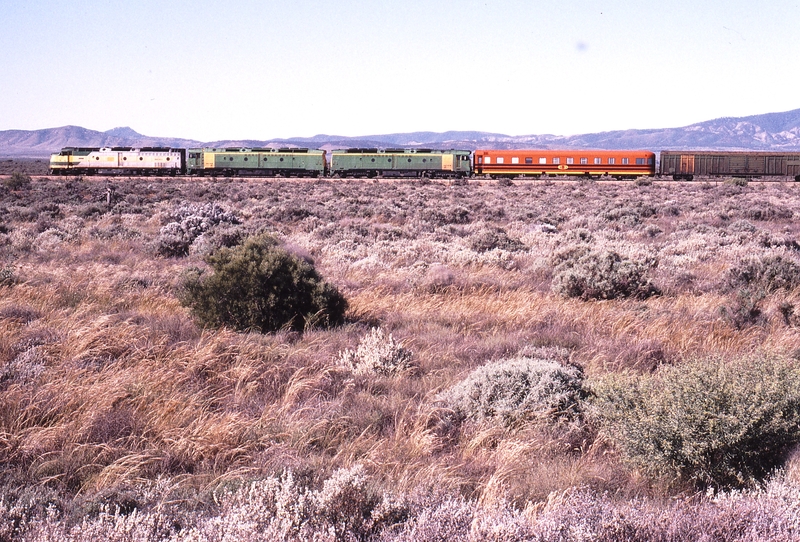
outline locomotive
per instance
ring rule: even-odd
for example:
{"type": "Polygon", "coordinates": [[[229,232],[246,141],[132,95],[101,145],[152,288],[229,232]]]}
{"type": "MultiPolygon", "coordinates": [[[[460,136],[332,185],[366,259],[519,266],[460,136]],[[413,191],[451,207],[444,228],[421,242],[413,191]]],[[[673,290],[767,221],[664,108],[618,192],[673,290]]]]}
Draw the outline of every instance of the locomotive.
{"type": "Polygon", "coordinates": [[[198,176],[333,177],[407,177],[456,178],[479,176],[494,178],[529,177],[535,178],[551,176],[631,179],[643,176],[656,176],[678,180],[692,180],[695,176],[756,178],[763,177],[792,177],[800,183],[800,153],[760,152],[661,151],[658,166],[655,153],[647,150],[591,150],[587,149],[549,150],[526,149],[506,150],[479,149],[474,151],[460,150],[354,148],[331,151],[329,163],[327,151],[302,148],[198,148],[183,149],[154,147],[132,148],[128,147],[92,148],[67,147],[50,157],[50,173],[54,175],[83,175],[110,174],[171,176],[180,175],[198,176]]]}
{"type": "Polygon", "coordinates": [[[379,175],[390,177],[463,177],[471,175],[470,151],[463,150],[401,149],[385,149],[370,148],[362,149],[333,150],[331,154],[330,175],[341,177],[374,177],[379,175]]]}
{"type": "Polygon", "coordinates": [[[98,173],[113,173],[133,175],[144,175],[153,174],[174,176],[178,174],[185,174],[186,153],[184,149],[173,149],[156,147],[135,149],[126,147],[96,148],[65,147],[58,153],[50,155],[50,175],[72,174],[91,175],[98,173]]]}

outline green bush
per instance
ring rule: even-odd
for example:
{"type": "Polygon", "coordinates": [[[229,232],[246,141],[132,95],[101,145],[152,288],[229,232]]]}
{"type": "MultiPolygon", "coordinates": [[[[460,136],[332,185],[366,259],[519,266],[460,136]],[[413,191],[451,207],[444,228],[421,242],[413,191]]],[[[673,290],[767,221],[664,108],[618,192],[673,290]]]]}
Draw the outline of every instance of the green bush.
{"type": "Polygon", "coordinates": [[[439,396],[439,400],[462,417],[480,421],[497,421],[510,426],[526,421],[542,421],[550,423],[569,422],[579,419],[582,415],[585,396],[582,371],[579,367],[563,365],[555,361],[528,357],[518,357],[490,363],[475,370],[467,378],[439,396]]]}
{"type": "Polygon", "coordinates": [[[564,297],[577,297],[584,300],[595,299],[608,299],[632,297],[637,298],[646,298],[659,292],[646,276],[652,262],[636,262],[611,251],[594,252],[585,247],[579,246],[556,255],[554,259],[554,274],[552,288],[554,292],[564,297]]]}
{"type": "Polygon", "coordinates": [[[634,377],[611,377],[594,388],[596,396],[593,409],[605,430],[617,441],[625,457],[633,464],[652,476],[692,484],[700,488],[744,487],[754,484],[783,463],[800,438],[800,371],[787,362],[770,359],[754,359],[729,362],[704,360],[675,366],[662,366],[656,374],[634,377]]]}
{"type": "Polygon", "coordinates": [[[241,245],[231,248],[221,248],[205,258],[215,273],[208,275],[197,269],[190,269],[184,278],[181,302],[190,309],[200,323],[212,327],[229,326],[239,330],[256,330],[263,333],[286,329],[301,331],[309,327],[338,325],[342,322],[348,303],[335,287],[323,281],[311,264],[279,247],[277,241],[266,235],[248,239],[241,245]]]}

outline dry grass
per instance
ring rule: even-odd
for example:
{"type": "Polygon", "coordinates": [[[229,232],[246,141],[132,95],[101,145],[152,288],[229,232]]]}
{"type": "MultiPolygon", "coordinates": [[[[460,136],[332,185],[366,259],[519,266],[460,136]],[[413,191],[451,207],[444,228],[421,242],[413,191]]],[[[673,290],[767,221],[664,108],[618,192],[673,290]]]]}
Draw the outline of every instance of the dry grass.
{"type": "MultiPolygon", "coordinates": [[[[791,218],[800,212],[800,188],[793,185],[591,184],[515,183],[511,185],[384,182],[193,182],[150,180],[117,180],[116,200],[106,209],[104,183],[78,180],[35,180],[27,190],[0,192],[0,269],[9,269],[15,279],[0,287],[0,456],[3,488],[26,486],[56,493],[65,503],[98,502],[105,495],[142,490],[157,481],[165,486],[159,499],[178,502],[187,510],[210,508],[210,490],[292,471],[304,487],[317,488],[337,469],[364,465],[374,491],[459,496],[488,509],[510,502],[521,509],[539,506],[576,487],[628,497],[664,498],[666,490],[620,464],[610,444],[585,436],[580,441],[534,428],[506,428],[454,421],[434,398],[486,362],[514,355],[525,347],[559,346],[593,378],[612,371],[652,372],[658,365],[711,356],[736,357],[763,351],[786,357],[800,357],[800,328],[786,307],[800,304],[800,291],[773,291],[758,301],[759,319],[737,326],[719,309],[736,303],[735,294],[721,287],[726,270],[746,257],[779,255],[798,262],[800,226],[791,218]],[[221,229],[207,231],[183,259],[156,256],[159,233],[179,205],[214,201],[238,217],[241,235],[268,231],[314,262],[323,277],[338,286],[350,302],[349,323],[335,330],[258,335],[199,329],[175,299],[183,269],[202,264],[202,251],[222,238],[221,229]],[[557,252],[579,245],[616,252],[635,261],[658,261],[649,273],[662,295],[643,300],[584,301],[562,298],[551,291],[552,261],[557,252]],[[389,375],[356,374],[337,363],[342,351],[356,348],[371,327],[382,327],[411,352],[416,370],[389,375]],[[488,249],[486,232],[501,231],[503,244],[488,249]]],[[[85,517],[85,508],[73,503],[59,512],[65,525],[85,517]]],[[[583,492],[565,503],[585,499],[583,492]]]]}

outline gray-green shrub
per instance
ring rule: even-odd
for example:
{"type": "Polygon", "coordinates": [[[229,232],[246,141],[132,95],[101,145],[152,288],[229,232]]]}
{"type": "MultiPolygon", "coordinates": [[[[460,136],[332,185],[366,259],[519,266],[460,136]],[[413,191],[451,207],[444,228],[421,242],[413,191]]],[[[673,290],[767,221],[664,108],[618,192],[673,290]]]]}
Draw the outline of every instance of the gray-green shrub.
{"type": "Polygon", "coordinates": [[[465,379],[440,395],[439,399],[460,416],[478,421],[495,421],[511,426],[527,421],[540,421],[553,423],[575,421],[582,417],[583,405],[586,395],[583,385],[583,372],[578,366],[564,365],[552,360],[528,357],[517,357],[487,364],[470,373],[465,379]]]}
{"type": "Polygon", "coordinates": [[[18,190],[30,187],[32,180],[29,175],[19,172],[15,172],[10,176],[3,180],[3,185],[7,188],[11,190],[18,190]]]}
{"type": "Polygon", "coordinates": [[[673,366],[662,366],[653,375],[610,377],[595,386],[594,412],[603,427],[617,442],[625,457],[634,465],[656,478],[664,478],[701,487],[740,487],[752,485],[784,462],[800,438],[800,371],[787,361],[761,358],[728,362],[717,360],[704,360],[673,366]]]}
{"type": "Polygon", "coordinates": [[[411,351],[396,342],[391,334],[387,334],[380,328],[372,328],[368,334],[364,336],[355,350],[347,349],[339,354],[339,363],[349,368],[356,374],[376,374],[386,376],[396,375],[410,370],[414,368],[411,351]]]}
{"type": "Polygon", "coordinates": [[[240,224],[239,219],[232,213],[226,211],[216,203],[209,203],[204,205],[183,205],[174,210],[171,216],[172,220],[161,228],[155,243],[156,252],[160,255],[168,257],[178,257],[187,255],[192,244],[199,237],[209,232],[218,225],[222,223],[233,224],[240,224]]]}
{"type": "Polygon", "coordinates": [[[486,252],[495,249],[501,249],[509,251],[519,251],[525,249],[525,245],[517,239],[510,237],[504,229],[500,228],[489,228],[487,227],[474,234],[470,238],[470,248],[477,252],[486,252]]]}
{"type": "Polygon", "coordinates": [[[13,268],[9,267],[0,268],[0,286],[12,286],[18,282],[18,280],[16,276],[13,268]]]}
{"type": "Polygon", "coordinates": [[[229,326],[238,330],[256,330],[263,333],[286,329],[301,331],[308,327],[337,325],[343,322],[347,302],[335,287],[323,281],[312,265],[281,248],[273,238],[264,235],[248,239],[243,245],[217,250],[205,258],[214,272],[211,276],[196,268],[189,270],[184,278],[181,299],[201,324],[213,327],[229,326]]]}
{"type": "Polygon", "coordinates": [[[561,253],[554,258],[554,265],[552,291],[564,297],[576,297],[585,300],[593,299],[638,298],[645,298],[658,293],[658,289],[647,279],[647,272],[654,262],[636,262],[613,251],[596,252],[581,246],[561,253]]]}
{"type": "Polygon", "coordinates": [[[724,284],[731,290],[744,287],[760,289],[766,293],[770,293],[782,288],[788,290],[800,286],[800,265],[790,259],[778,255],[759,258],[751,258],[742,260],[728,270],[724,284]]]}

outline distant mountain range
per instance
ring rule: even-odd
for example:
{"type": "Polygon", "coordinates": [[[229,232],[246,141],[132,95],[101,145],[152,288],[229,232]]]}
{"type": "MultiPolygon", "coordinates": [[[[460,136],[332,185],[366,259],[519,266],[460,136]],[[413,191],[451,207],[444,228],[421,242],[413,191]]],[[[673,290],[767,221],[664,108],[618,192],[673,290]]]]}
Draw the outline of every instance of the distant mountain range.
{"type": "Polygon", "coordinates": [[[613,131],[571,136],[541,135],[511,136],[493,133],[468,131],[432,132],[418,132],[351,137],[331,135],[319,135],[307,138],[259,140],[227,140],[204,142],[188,139],[145,136],[128,127],[122,127],[102,132],[74,126],[29,131],[21,130],[0,131],[0,156],[20,156],[41,157],[67,146],[84,147],[306,147],[326,149],[357,147],[415,147],[468,149],[485,148],[509,149],[520,148],[589,148],[606,149],[639,148],[655,150],[703,149],[708,150],[777,150],[800,151],[800,108],[792,111],[735,118],[721,118],[678,128],[613,131]]]}

